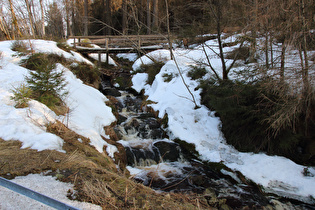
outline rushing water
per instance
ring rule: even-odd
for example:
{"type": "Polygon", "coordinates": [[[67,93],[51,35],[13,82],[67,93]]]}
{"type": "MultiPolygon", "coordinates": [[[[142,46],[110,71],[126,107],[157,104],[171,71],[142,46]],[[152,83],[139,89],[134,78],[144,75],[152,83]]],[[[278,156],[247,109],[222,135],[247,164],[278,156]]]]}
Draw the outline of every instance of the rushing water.
{"type": "MultiPolygon", "coordinates": [[[[233,208],[241,208],[245,206],[253,207],[266,206],[269,202],[271,198],[263,194],[257,185],[247,180],[240,174],[231,170],[220,163],[206,163],[202,162],[191,152],[189,148],[168,139],[168,136],[160,120],[150,113],[144,105],[141,97],[137,97],[127,92],[123,91],[112,90],[112,91],[106,91],[107,95],[110,92],[117,98],[116,108],[119,112],[118,123],[115,130],[120,140],[118,142],[123,145],[126,151],[127,161],[127,168],[131,173],[136,181],[140,182],[156,190],[178,192],[192,192],[204,194],[207,193],[220,199],[226,199],[226,204],[233,208]]],[[[104,82],[103,89],[110,89],[109,84],[104,82]]]]}

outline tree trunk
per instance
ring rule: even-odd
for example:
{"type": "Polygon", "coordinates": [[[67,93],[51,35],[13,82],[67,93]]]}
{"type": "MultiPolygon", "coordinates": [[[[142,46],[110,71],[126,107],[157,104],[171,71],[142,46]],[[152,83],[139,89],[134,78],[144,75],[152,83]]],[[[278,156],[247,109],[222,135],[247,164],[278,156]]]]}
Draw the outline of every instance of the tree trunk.
{"type": "Polygon", "coordinates": [[[40,0],[41,15],[41,30],[40,34],[41,32],[41,37],[44,38],[45,36],[45,17],[43,4],[43,0],[40,0]]]}
{"type": "Polygon", "coordinates": [[[122,31],[123,35],[127,35],[128,33],[128,29],[127,18],[128,10],[127,3],[126,1],[128,0],[122,0],[122,31]]]}
{"type": "Polygon", "coordinates": [[[28,0],[25,0],[26,5],[28,13],[29,18],[30,26],[32,33],[33,38],[35,38],[35,34],[36,36],[34,28],[33,17],[31,9],[31,7],[28,0]]]}
{"type": "Polygon", "coordinates": [[[250,44],[249,61],[249,62],[253,62],[255,59],[256,49],[257,45],[256,40],[257,40],[258,22],[258,0],[253,0],[253,4],[254,10],[252,19],[252,23],[251,32],[252,40],[250,44]]]}
{"type": "Polygon", "coordinates": [[[112,34],[112,30],[111,28],[112,24],[111,9],[111,0],[106,0],[106,9],[105,7],[106,12],[105,10],[106,16],[106,22],[107,26],[106,29],[106,33],[107,35],[111,35],[112,34]]]}
{"type": "Polygon", "coordinates": [[[11,38],[9,31],[7,29],[6,25],[3,20],[3,18],[2,7],[0,10],[0,29],[1,31],[5,36],[7,40],[10,40],[11,38]]]}
{"type": "Polygon", "coordinates": [[[266,70],[270,69],[269,68],[269,35],[266,31],[265,38],[265,60],[266,70]]]}
{"type": "Polygon", "coordinates": [[[283,84],[284,84],[284,80],[285,64],[285,56],[286,48],[286,44],[285,37],[282,42],[281,51],[281,58],[280,73],[280,83],[283,84]]]}
{"type": "Polygon", "coordinates": [[[273,56],[274,58],[273,53],[273,37],[272,39],[273,34],[272,36],[271,34],[269,42],[270,46],[270,56],[271,66],[273,69],[274,65],[274,60],[273,56]]]}
{"type": "Polygon", "coordinates": [[[88,36],[88,0],[84,0],[84,36],[88,36]]]}
{"type": "Polygon", "coordinates": [[[219,55],[221,60],[222,68],[222,79],[224,80],[228,80],[228,74],[224,57],[223,47],[221,37],[221,33],[222,27],[221,29],[222,13],[222,2],[221,4],[220,0],[217,0],[215,4],[217,5],[215,5],[217,8],[216,20],[217,24],[217,38],[219,46],[219,55]]]}
{"type": "Polygon", "coordinates": [[[166,18],[167,22],[167,25],[168,39],[169,48],[170,52],[170,57],[172,61],[174,58],[172,50],[172,42],[170,36],[170,31],[169,16],[168,2],[169,1],[165,0],[166,8],[167,20],[166,18]]]}
{"type": "Polygon", "coordinates": [[[147,0],[147,6],[146,4],[147,10],[147,34],[150,34],[151,32],[151,0],[147,0]]]}
{"type": "Polygon", "coordinates": [[[72,15],[71,13],[72,24],[71,28],[73,36],[74,35],[76,35],[75,28],[76,21],[75,18],[75,0],[72,0],[72,15]]]}
{"type": "Polygon", "coordinates": [[[22,34],[18,25],[17,19],[15,14],[12,2],[12,0],[8,0],[9,2],[11,15],[12,17],[12,23],[15,29],[16,30],[13,30],[12,38],[14,39],[17,37],[15,36],[22,37],[22,34]],[[16,33],[18,34],[15,34],[16,33]]]}
{"type": "Polygon", "coordinates": [[[2,16],[0,19],[0,29],[3,33],[8,41],[9,39],[10,41],[11,37],[6,28],[4,24],[3,25],[2,16]]]}
{"type": "MultiPolygon", "coordinates": [[[[153,18],[152,25],[154,30],[159,31],[159,6],[158,2],[160,1],[157,0],[153,0],[153,18]]],[[[168,17],[167,17],[168,19],[170,18],[168,17]]]]}
{"type": "Polygon", "coordinates": [[[304,0],[301,0],[301,12],[302,32],[303,35],[302,40],[302,50],[304,58],[304,67],[302,70],[302,74],[304,89],[307,90],[309,89],[309,67],[308,58],[307,45],[307,41],[306,34],[308,33],[305,16],[305,5],[304,0]]]}

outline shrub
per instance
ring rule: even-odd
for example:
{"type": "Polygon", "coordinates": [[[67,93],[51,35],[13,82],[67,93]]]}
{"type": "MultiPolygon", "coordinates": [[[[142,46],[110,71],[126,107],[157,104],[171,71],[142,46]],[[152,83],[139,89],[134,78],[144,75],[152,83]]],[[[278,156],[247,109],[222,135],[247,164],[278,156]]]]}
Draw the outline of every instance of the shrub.
{"type": "Polygon", "coordinates": [[[174,75],[172,73],[168,74],[166,73],[161,76],[164,78],[164,82],[170,82],[174,77],[174,75]]]}
{"type": "Polygon", "coordinates": [[[10,98],[13,99],[16,103],[15,107],[18,108],[23,108],[28,107],[28,103],[31,97],[32,93],[31,89],[24,84],[21,85],[21,86],[12,90],[14,95],[14,96],[10,98]]]}
{"type": "Polygon", "coordinates": [[[70,70],[80,79],[85,83],[90,84],[101,81],[100,80],[100,73],[97,67],[95,66],[93,66],[83,62],[82,62],[78,64],[74,64],[70,65],[70,70]]]}
{"type": "Polygon", "coordinates": [[[72,49],[72,47],[70,47],[67,43],[63,42],[57,42],[57,47],[65,51],[70,53],[72,49]]]}
{"type": "Polygon", "coordinates": [[[20,53],[20,55],[25,55],[29,53],[30,51],[31,53],[30,47],[26,42],[19,40],[17,40],[13,42],[11,46],[11,50],[16,51],[20,53]]]}
{"type": "Polygon", "coordinates": [[[191,66],[191,70],[189,71],[187,75],[190,77],[194,80],[200,79],[201,78],[205,75],[206,75],[207,71],[205,68],[196,66],[191,66]]]}
{"type": "Polygon", "coordinates": [[[221,129],[228,143],[236,147],[238,150],[246,152],[257,152],[264,151],[270,154],[282,155],[298,161],[297,153],[296,155],[297,146],[300,140],[300,135],[292,132],[291,127],[285,127],[275,136],[269,128],[269,124],[266,120],[275,110],[271,107],[262,106],[261,101],[261,97],[262,93],[270,98],[276,98],[278,95],[272,94],[263,88],[259,81],[251,84],[238,82],[226,81],[219,83],[214,80],[210,80],[206,81],[203,81],[200,86],[202,89],[202,103],[211,109],[216,111],[222,122],[222,127],[221,129]]]}
{"type": "Polygon", "coordinates": [[[21,64],[26,68],[31,69],[29,70],[34,70],[43,65],[45,65],[49,63],[51,64],[60,63],[64,65],[68,65],[70,64],[64,56],[53,53],[48,54],[40,53],[36,53],[34,54],[33,54],[26,59],[22,60],[21,64]]]}
{"type": "Polygon", "coordinates": [[[147,73],[148,75],[147,84],[148,84],[152,85],[153,81],[154,81],[155,77],[160,71],[161,69],[164,65],[164,63],[162,62],[155,62],[155,63],[147,65],[141,65],[139,69],[135,72],[147,73]]]}
{"type": "Polygon", "coordinates": [[[246,61],[248,59],[250,55],[250,51],[249,47],[246,47],[242,46],[244,47],[234,49],[233,51],[227,53],[226,58],[227,59],[231,59],[242,60],[246,61]]]}
{"type": "Polygon", "coordinates": [[[52,56],[41,54],[35,54],[25,61],[24,61],[27,68],[33,69],[33,71],[30,71],[30,76],[25,78],[28,84],[28,86],[32,91],[32,98],[41,102],[45,104],[51,108],[57,106],[62,106],[63,104],[61,99],[66,93],[61,94],[61,90],[63,90],[66,85],[65,80],[63,76],[63,72],[56,72],[55,69],[54,56],[52,56]]]}

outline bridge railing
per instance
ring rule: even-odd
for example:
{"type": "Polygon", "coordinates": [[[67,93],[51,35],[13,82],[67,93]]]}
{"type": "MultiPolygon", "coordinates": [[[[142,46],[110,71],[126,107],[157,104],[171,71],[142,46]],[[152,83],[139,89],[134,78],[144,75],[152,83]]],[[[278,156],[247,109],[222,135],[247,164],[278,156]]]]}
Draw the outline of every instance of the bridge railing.
{"type": "Polygon", "coordinates": [[[42,203],[54,208],[58,209],[67,210],[79,210],[79,208],[74,207],[64,203],[37,192],[23,186],[17,184],[13,182],[2,177],[0,177],[0,186],[2,186],[15,192],[23,195],[42,203]]]}
{"type": "Polygon", "coordinates": [[[79,46],[87,46],[90,44],[95,44],[103,46],[106,48],[109,47],[113,47],[117,46],[122,47],[138,47],[151,45],[158,44],[167,44],[168,42],[167,36],[161,35],[127,35],[113,36],[107,35],[109,36],[69,36],[70,39],[74,39],[74,47],[79,46]]]}

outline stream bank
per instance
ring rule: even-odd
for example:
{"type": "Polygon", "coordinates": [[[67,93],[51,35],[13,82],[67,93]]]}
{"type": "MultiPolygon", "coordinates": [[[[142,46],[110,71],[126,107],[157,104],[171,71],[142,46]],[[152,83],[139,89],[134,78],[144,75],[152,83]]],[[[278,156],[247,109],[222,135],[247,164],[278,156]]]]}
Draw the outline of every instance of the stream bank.
{"type": "Polygon", "coordinates": [[[206,197],[210,206],[216,205],[218,207],[223,204],[228,206],[231,209],[241,209],[246,207],[260,209],[272,205],[273,207],[276,205],[292,206],[288,209],[312,209],[312,207],[295,200],[286,200],[274,195],[262,193],[262,188],[244,177],[241,173],[233,171],[220,163],[209,163],[203,162],[198,158],[198,154],[194,151],[193,146],[180,140],[174,141],[169,140],[165,127],[167,126],[167,119],[158,119],[157,114],[147,103],[143,95],[135,93],[127,84],[130,84],[130,76],[129,71],[122,70],[120,74],[116,72],[115,75],[107,75],[103,76],[100,91],[106,95],[110,100],[110,104],[118,120],[116,124],[112,125],[111,138],[115,140],[116,144],[120,144],[120,160],[115,162],[122,168],[126,167],[131,173],[134,180],[158,191],[171,192],[197,193],[206,197]],[[117,85],[117,81],[125,81],[118,83],[121,85],[117,85]]]}

